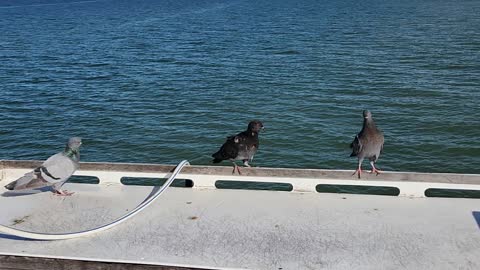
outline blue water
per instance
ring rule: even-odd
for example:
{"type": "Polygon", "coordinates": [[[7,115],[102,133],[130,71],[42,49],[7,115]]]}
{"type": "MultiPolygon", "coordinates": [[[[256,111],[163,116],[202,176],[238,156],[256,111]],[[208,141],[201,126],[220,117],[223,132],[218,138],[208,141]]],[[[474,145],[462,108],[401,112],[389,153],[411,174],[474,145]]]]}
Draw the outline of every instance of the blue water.
{"type": "Polygon", "coordinates": [[[83,136],[82,161],[174,163],[187,158],[194,164],[210,164],[211,156],[228,136],[244,130],[250,119],[262,119],[267,130],[261,136],[261,145],[253,165],[264,167],[355,169],[356,160],[349,157],[349,144],[362,125],[362,109],[371,109],[378,126],[385,132],[385,150],[378,163],[380,169],[401,171],[480,173],[480,1],[436,0],[301,0],[255,1],[229,0],[136,0],[75,1],[61,0],[1,0],[0,8],[0,159],[43,159],[62,149],[67,137],[83,136]]]}

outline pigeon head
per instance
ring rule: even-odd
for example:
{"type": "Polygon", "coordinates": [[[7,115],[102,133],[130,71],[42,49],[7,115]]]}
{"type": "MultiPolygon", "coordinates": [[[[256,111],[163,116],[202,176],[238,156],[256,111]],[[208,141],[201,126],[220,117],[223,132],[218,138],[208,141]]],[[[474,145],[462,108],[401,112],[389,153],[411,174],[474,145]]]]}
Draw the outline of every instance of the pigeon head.
{"type": "Polygon", "coordinates": [[[366,119],[371,119],[372,117],[372,115],[370,111],[366,110],[364,110],[363,113],[363,117],[366,119]]]}
{"type": "Polygon", "coordinates": [[[67,148],[69,148],[73,150],[78,150],[80,147],[82,143],[82,141],[80,137],[73,137],[69,139],[67,144],[67,148]]]}
{"type": "Polygon", "coordinates": [[[259,131],[264,129],[264,127],[261,121],[255,120],[254,120],[250,122],[248,126],[248,130],[249,132],[258,133],[259,131]]]}

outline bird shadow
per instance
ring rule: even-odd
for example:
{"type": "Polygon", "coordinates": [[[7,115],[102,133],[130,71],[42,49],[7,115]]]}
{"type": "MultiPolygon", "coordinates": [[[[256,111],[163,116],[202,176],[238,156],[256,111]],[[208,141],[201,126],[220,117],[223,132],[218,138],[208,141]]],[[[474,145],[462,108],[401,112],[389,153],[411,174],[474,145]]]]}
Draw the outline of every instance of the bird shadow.
{"type": "Polygon", "coordinates": [[[33,189],[27,190],[6,191],[0,196],[5,197],[15,197],[32,195],[40,193],[49,191],[52,192],[54,188],[50,187],[42,187],[40,188],[33,189]]]}
{"type": "Polygon", "coordinates": [[[474,218],[477,223],[477,224],[480,229],[480,212],[478,211],[473,211],[472,214],[474,218]]]}

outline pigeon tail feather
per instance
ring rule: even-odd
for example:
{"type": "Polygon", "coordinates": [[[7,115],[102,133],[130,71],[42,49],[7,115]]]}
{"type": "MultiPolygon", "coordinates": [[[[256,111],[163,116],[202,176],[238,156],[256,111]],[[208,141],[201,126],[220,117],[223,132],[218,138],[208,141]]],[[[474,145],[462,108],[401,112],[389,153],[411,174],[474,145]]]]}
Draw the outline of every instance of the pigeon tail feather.
{"type": "Polygon", "coordinates": [[[222,161],[223,160],[224,160],[221,149],[220,151],[215,152],[217,153],[212,154],[213,159],[214,158],[213,162],[216,163],[218,163],[222,161]]]}
{"type": "Polygon", "coordinates": [[[16,181],[14,181],[4,186],[7,190],[14,190],[16,183],[16,181]]]}
{"type": "MultiPolygon", "coordinates": [[[[351,154],[350,153],[350,157],[358,156],[357,155],[357,153],[353,150],[351,154]]],[[[351,143],[350,146],[351,149],[355,148],[354,147],[354,143],[351,143]]]]}
{"type": "Polygon", "coordinates": [[[33,172],[31,172],[24,175],[24,176],[6,185],[5,188],[8,190],[17,190],[24,189],[28,188],[28,184],[37,177],[36,176],[33,172]]]}
{"type": "Polygon", "coordinates": [[[215,163],[219,163],[223,161],[224,160],[217,158],[213,158],[215,159],[211,162],[215,163]]]}

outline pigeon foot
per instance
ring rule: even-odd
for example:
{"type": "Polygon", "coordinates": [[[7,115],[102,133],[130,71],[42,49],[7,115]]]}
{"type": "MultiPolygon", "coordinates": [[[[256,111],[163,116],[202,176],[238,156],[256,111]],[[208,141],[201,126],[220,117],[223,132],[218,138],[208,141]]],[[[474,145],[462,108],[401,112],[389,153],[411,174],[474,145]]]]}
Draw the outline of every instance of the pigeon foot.
{"type": "Polygon", "coordinates": [[[54,195],[57,196],[70,196],[74,194],[76,192],[69,192],[66,190],[56,190],[55,188],[54,193],[54,195]]]}
{"type": "Polygon", "coordinates": [[[360,168],[356,170],[355,171],[352,175],[353,176],[358,173],[358,179],[361,179],[361,175],[362,171],[360,168]]]}
{"type": "Polygon", "coordinates": [[[373,169],[370,171],[370,174],[376,173],[377,177],[380,173],[382,173],[384,172],[375,168],[371,168],[373,169]]]}
{"type": "Polygon", "coordinates": [[[234,167],[232,173],[232,174],[236,174],[235,173],[236,170],[240,176],[241,174],[241,172],[239,166],[234,163],[234,167]]]}

